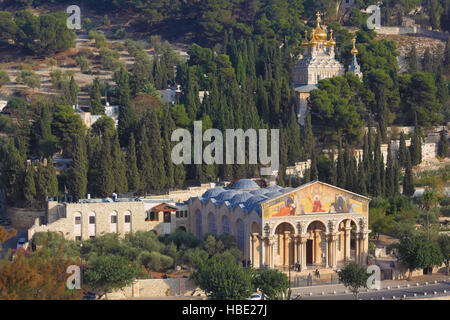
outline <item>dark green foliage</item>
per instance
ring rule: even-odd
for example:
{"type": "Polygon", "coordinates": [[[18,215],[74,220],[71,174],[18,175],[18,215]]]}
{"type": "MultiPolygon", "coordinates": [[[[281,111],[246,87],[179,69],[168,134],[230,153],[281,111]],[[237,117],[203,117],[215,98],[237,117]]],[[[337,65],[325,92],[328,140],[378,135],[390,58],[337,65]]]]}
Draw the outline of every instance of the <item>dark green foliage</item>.
{"type": "Polygon", "coordinates": [[[101,102],[100,82],[98,77],[96,77],[93,81],[92,85],[90,89],[90,100],[89,111],[90,111],[92,115],[104,114],[104,107],[101,102]]]}
{"type": "Polygon", "coordinates": [[[354,263],[350,263],[343,269],[338,273],[339,277],[339,280],[343,283],[345,287],[349,288],[354,295],[357,300],[359,296],[359,292],[361,288],[367,288],[367,281],[369,277],[369,273],[366,273],[366,268],[358,264],[354,263]]]}
{"type": "Polygon", "coordinates": [[[139,190],[140,186],[140,178],[139,171],[137,165],[136,149],[135,144],[134,134],[132,132],[130,136],[130,141],[128,145],[127,156],[127,175],[128,189],[135,192],[135,191],[139,190]]]}
{"type": "Polygon", "coordinates": [[[266,299],[273,300],[285,293],[289,286],[289,280],[287,275],[277,270],[270,269],[256,271],[253,279],[253,283],[254,287],[260,290],[266,299]]]}
{"type": "Polygon", "coordinates": [[[410,270],[409,279],[411,279],[412,270],[413,271],[417,269],[430,267],[435,266],[439,266],[443,261],[443,256],[438,245],[439,244],[434,243],[422,236],[411,236],[402,238],[398,246],[399,258],[403,265],[410,270]]]}
{"type": "Polygon", "coordinates": [[[412,166],[411,157],[409,151],[407,153],[407,157],[405,169],[405,172],[403,180],[403,194],[408,196],[412,196],[414,194],[415,190],[413,182],[412,171],[412,166]]]}
{"type": "Polygon", "coordinates": [[[440,133],[440,138],[438,143],[438,147],[437,154],[440,158],[444,158],[448,156],[448,148],[449,144],[446,132],[447,131],[443,130],[440,133]]]}
{"type": "Polygon", "coordinates": [[[112,155],[111,153],[113,163],[112,167],[112,171],[114,180],[114,191],[120,193],[127,192],[128,190],[127,170],[127,166],[125,161],[125,157],[122,151],[121,151],[117,132],[114,137],[114,142],[112,148],[112,155]]]}
{"type": "Polygon", "coordinates": [[[79,135],[75,135],[73,143],[71,177],[69,187],[70,193],[75,196],[77,196],[81,199],[86,196],[87,186],[88,161],[87,154],[85,139],[84,137],[79,135]]]}

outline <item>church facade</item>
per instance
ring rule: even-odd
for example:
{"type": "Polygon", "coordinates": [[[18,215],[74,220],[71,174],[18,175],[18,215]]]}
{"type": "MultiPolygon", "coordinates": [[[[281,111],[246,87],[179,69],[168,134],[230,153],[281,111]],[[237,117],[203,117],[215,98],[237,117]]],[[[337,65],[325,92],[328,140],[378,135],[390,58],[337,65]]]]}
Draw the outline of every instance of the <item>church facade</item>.
{"type": "Polygon", "coordinates": [[[250,179],[238,180],[231,188],[213,188],[207,191],[200,197],[191,198],[187,204],[189,209],[188,230],[199,238],[203,238],[206,233],[220,234],[227,233],[234,237],[239,248],[243,253],[242,260],[249,262],[256,268],[279,268],[284,269],[297,263],[301,265],[302,271],[309,269],[336,269],[351,261],[361,264],[367,264],[368,242],[368,210],[369,198],[342,189],[319,181],[314,181],[296,188],[284,188],[275,185],[261,188],[250,179]]]}
{"type": "MultiPolygon", "coordinates": [[[[317,14],[317,21],[315,29],[313,29],[309,40],[307,32],[305,30],[305,39],[302,43],[303,50],[303,57],[293,66],[293,77],[292,82],[297,95],[298,103],[297,116],[297,120],[300,124],[304,124],[305,115],[307,110],[307,102],[311,91],[318,88],[317,84],[322,79],[345,75],[345,68],[335,57],[335,49],[336,43],[333,37],[333,30],[330,30],[330,38],[328,38],[328,34],[320,24],[321,20],[319,12],[317,14]]],[[[356,59],[357,50],[355,46],[355,38],[352,52],[353,58],[352,63],[349,67],[348,71],[353,72],[361,78],[363,77],[356,59]]]]}

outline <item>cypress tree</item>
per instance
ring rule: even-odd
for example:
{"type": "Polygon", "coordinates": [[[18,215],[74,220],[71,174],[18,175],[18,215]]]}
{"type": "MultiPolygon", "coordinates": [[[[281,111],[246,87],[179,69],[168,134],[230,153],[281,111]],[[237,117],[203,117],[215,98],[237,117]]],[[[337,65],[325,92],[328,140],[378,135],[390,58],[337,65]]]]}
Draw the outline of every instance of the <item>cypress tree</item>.
{"type": "Polygon", "coordinates": [[[425,53],[424,51],[423,66],[423,70],[426,72],[433,72],[433,57],[429,48],[426,48],[425,53]]]}
{"type": "Polygon", "coordinates": [[[90,99],[89,110],[93,116],[94,115],[104,114],[104,108],[101,102],[100,82],[98,77],[96,77],[93,81],[93,83],[90,92],[90,99]]]}
{"type": "Polygon", "coordinates": [[[413,45],[408,55],[408,65],[409,73],[413,73],[418,71],[418,61],[416,49],[415,45],[413,45]]]}
{"type": "Polygon", "coordinates": [[[136,149],[135,144],[134,134],[132,132],[130,135],[130,141],[128,145],[127,158],[127,177],[128,187],[129,191],[135,192],[139,190],[140,186],[140,177],[137,165],[136,149]]]}
{"type": "Polygon", "coordinates": [[[446,132],[447,131],[443,130],[440,133],[440,138],[438,143],[438,147],[437,154],[440,158],[446,158],[448,154],[448,147],[449,145],[446,132]]]}
{"type": "Polygon", "coordinates": [[[33,206],[37,193],[36,189],[35,174],[34,166],[31,164],[26,171],[25,175],[23,193],[25,201],[27,206],[33,206]]]}
{"type": "Polygon", "coordinates": [[[148,121],[146,124],[148,129],[149,144],[151,152],[151,156],[153,161],[152,170],[152,177],[149,182],[153,190],[160,191],[166,186],[166,176],[164,164],[164,159],[163,146],[161,137],[160,122],[156,110],[151,110],[148,115],[149,116],[148,121]]]}
{"type": "Polygon", "coordinates": [[[172,145],[171,138],[171,134],[176,128],[175,124],[169,111],[169,107],[165,107],[164,111],[164,115],[162,131],[162,135],[164,156],[164,165],[166,176],[166,187],[173,188],[175,183],[174,178],[175,171],[173,163],[171,157],[172,145]]]}
{"type": "Polygon", "coordinates": [[[400,134],[399,148],[398,153],[398,157],[399,165],[404,168],[406,167],[407,161],[407,157],[408,149],[407,149],[404,135],[403,130],[400,134]]]}
{"type": "Polygon", "coordinates": [[[152,179],[152,172],[153,160],[151,155],[151,151],[149,145],[147,131],[145,125],[141,124],[140,129],[139,141],[137,145],[137,166],[139,170],[139,174],[141,182],[140,188],[140,192],[144,194],[150,191],[151,187],[150,183],[150,179],[152,179]]]}
{"type": "Polygon", "coordinates": [[[448,100],[449,94],[448,83],[444,77],[441,70],[440,69],[436,76],[436,86],[438,90],[437,93],[437,97],[439,101],[443,106],[444,108],[448,108],[447,102],[448,100]]]}
{"type": "Polygon", "coordinates": [[[37,167],[36,178],[35,180],[36,184],[36,199],[38,203],[41,208],[44,206],[47,195],[48,197],[47,187],[47,183],[45,174],[45,170],[41,162],[39,162],[37,167]]]}
{"type": "Polygon", "coordinates": [[[311,116],[309,109],[306,114],[305,123],[303,132],[304,132],[303,143],[308,159],[311,155],[311,150],[314,137],[312,129],[311,116]]]}
{"type": "Polygon", "coordinates": [[[128,74],[125,68],[122,67],[119,71],[117,77],[117,91],[119,108],[118,125],[119,140],[121,145],[126,146],[128,142],[130,135],[134,128],[135,115],[131,104],[128,74]]]}
{"type": "Polygon", "coordinates": [[[397,162],[395,162],[393,169],[394,172],[393,177],[393,195],[398,195],[400,192],[400,170],[399,166],[397,162]]]}
{"type": "Polygon", "coordinates": [[[387,162],[386,166],[385,177],[385,193],[386,197],[390,197],[394,195],[394,172],[393,161],[391,151],[391,146],[389,142],[388,147],[387,162]]]}
{"type": "Polygon", "coordinates": [[[77,103],[77,97],[79,90],[79,88],[73,76],[72,75],[69,84],[69,90],[71,98],[72,105],[76,105],[77,103]]]}
{"type": "Polygon", "coordinates": [[[87,181],[88,163],[86,145],[84,137],[79,135],[75,135],[74,140],[72,154],[72,166],[70,184],[69,188],[72,195],[82,198],[86,195],[87,187],[87,181]]]}
{"type": "Polygon", "coordinates": [[[102,156],[100,161],[98,173],[98,190],[99,196],[104,197],[112,196],[110,195],[114,192],[115,184],[113,165],[111,155],[111,149],[109,139],[105,138],[102,145],[101,152],[102,156]]]}
{"type": "Polygon", "coordinates": [[[114,137],[114,141],[112,151],[112,156],[113,166],[112,166],[114,182],[114,189],[116,192],[123,193],[128,191],[127,168],[124,155],[120,148],[119,137],[117,131],[114,137]]]}
{"type": "Polygon", "coordinates": [[[338,153],[337,166],[337,176],[336,183],[338,187],[345,188],[346,184],[346,174],[344,160],[344,156],[343,156],[341,147],[340,138],[339,139],[338,153]]]}
{"type": "Polygon", "coordinates": [[[405,172],[403,180],[403,194],[408,196],[412,196],[413,195],[415,191],[413,183],[412,170],[412,165],[411,158],[409,152],[407,152],[407,161],[405,169],[405,172]]]}
{"type": "Polygon", "coordinates": [[[57,195],[58,195],[58,181],[55,168],[51,157],[47,157],[47,165],[45,169],[45,175],[47,186],[47,195],[53,197],[57,195]]]}
{"type": "Polygon", "coordinates": [[[411,140],[410,150],[411,161],[413,166],[420,164],[422,160],[422,142],[420,128],[418,127],[417,118],[417,113],[415,113],[415,127],[413,136],[411,140]]]}
{"type": "Polygon", "coordinates": [[[366,178],[365,170],[363,161],[361,161],[361,157],[359,157],[358,168],[358,190],[357,192],[363,195],[367,195],[366,178]]]}
{"type": "Polygon", "coordinates": [[[382,172],[383,168],[381,164],[382,159],[381,148],[381,134],[378,130],[376,137],[374,151],[374,156],[373,165],[374,163],[373,172],[373,179],[372,181],[373,185],[372,194],[375,196],[381,196],[382,194],[382,172]]]}

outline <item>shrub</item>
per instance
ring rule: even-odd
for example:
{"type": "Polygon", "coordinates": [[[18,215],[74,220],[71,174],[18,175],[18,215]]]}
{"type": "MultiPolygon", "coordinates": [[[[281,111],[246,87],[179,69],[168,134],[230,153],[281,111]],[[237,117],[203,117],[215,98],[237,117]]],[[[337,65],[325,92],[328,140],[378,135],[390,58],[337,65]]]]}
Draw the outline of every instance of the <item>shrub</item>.
{"type": "Polygon", "coordinates": [[[84,56],[78,56],[75,61],[76,61],[77,66],[79,66],[82,73],[86,74],[89,73],[90,69],[90,63],[88,59],[84,56]]]}
{"type": "Polygon", "coordinates": [[[124,28],[119,28],[121,29],[117,29],[114,33],[114,37],[117,39],[122,39],[126,36],[126,32],[124,28]]]}

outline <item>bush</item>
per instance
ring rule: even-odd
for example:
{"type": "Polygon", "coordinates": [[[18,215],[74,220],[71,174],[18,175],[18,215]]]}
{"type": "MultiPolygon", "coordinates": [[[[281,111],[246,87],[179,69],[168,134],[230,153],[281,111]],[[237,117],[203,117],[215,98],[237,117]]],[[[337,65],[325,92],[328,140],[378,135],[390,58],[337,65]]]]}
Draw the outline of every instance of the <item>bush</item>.
{"type": "Polygon", "coordinates": [[[85,30],[89,32],[90,31],[95,28],[95,26],[92,22],[90,18],[87,18],[83,20],[82,25],[82,26],[85,30]]]}
{"type": "Polygon", "coordinates": [[[78,56],[75,61],[76,61],[77,66],[81,67],[80,68],[80,71],[85,74],[88,74],[90,70],[90,63],[88,59],[84,56],[78,56]]]}
{"type": "Polygon", "coordinates": [[[40,88],[40,79],[38,75],[32,70],[27,69],[23,69],[16,78],[16,82],[24,84],[29,87],[32,88],[40,88]]]}
{"type": "Polygon", "coordinates": [[[1,87],[10,81],[10,77],[9,77],[8,73],[1,68],[0,69],[0,87],[1,87]]]}
{"type": "Polygon", "coordinates": [[[109,70],[114,71],[120,68],[124,63],[119,60],[120,54],[116,51],[111,50],[105,47],[100,49],[100,56],[102,67],[109,70]]]}
{"type": "Polygon", "coordinates": [[[119,28],[121,29],[117,29],[114,33],[114,37],[117,39],[122,39],[126,36],[126,32],[124,28],[119,28]]]}

